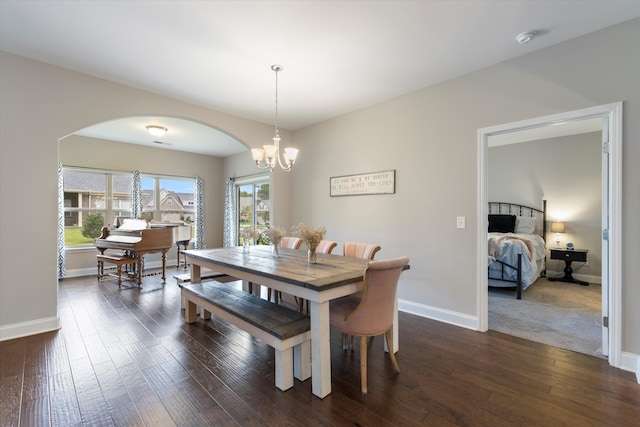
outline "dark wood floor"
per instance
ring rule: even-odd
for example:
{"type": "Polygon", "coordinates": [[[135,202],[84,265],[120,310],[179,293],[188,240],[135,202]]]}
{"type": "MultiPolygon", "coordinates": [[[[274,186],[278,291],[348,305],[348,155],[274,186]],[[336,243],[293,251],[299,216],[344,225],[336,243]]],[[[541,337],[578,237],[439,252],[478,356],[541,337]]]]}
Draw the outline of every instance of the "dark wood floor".
{"type": "Polygon", "coordinates": [[[361,395],[359,387],[359,352],[342,351],[338,334],[332,335],[332,394],[321,400],[311,394],[310,379],[283,393],[274,387],[274,350],[233,327],[215,320],[185,324],[180,310],[179,290],[173,279],[163,286],[157,277],[146,278],[141,289],[125,282],[121,291],[113,281],[99,283],[93,278],[64,279],[60,284],[59,309],[62,330],[0,343],[0,425],[5,426],[225,426],[229,425],[358,426],[625,426],[640,425],[640,387],[631,373],[611,368],[604,360],[492,332],[479,333],[403,313],[400,314],[400,374],[395,374],[380,337],[371,340],[369,363],[369,395],[361,395]]]}

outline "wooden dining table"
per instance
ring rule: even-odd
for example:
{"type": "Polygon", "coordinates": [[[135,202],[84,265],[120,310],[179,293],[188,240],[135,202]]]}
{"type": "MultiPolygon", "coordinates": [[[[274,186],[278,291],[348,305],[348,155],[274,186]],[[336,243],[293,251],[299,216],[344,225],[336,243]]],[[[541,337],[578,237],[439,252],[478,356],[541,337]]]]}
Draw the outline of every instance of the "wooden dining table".
{"type": "MultiPolygon", "coordinates": [[[[279,256],[275,257],[270,246],[262,245],[253,245],[247,253],[241,246],[224,248],[191,250],[183,251],[191,267],[191,282],[200,282],[201,268],[208,268],[243,280],[244,290],[249,290],[248,282],[253,283],[253,292],[259,294],[259,285],[263,285],[299,298],[308,299],[311,328],[312,392],[321,399],[331,393],[331,366],[329,304],[331,300],[356,293],[362,290],[365,270],[369,261],[361,259],[328,254],[317,254],[317,263],[308,263],[306,251],[280,248],[279,256]]],[[[398,351],[397,314],[397,298],[396,298],[393,335],[394,339],[394,350],[398,351]]]]}

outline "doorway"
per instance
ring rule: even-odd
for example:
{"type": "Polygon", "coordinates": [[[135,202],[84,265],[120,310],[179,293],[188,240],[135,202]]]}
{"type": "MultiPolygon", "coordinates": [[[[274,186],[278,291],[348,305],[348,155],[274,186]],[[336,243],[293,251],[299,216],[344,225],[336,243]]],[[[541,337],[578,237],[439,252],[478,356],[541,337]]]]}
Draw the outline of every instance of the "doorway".
{"type": "Polygon", "coordinates": [[[489,137],[527,130],[545,128],[558,124],[594,118],[602,118],[603,128],[603,170],[603,180],[602,201],[603,206],[602,277],[603,353],[609,355],[609,364],[618,368],[621,363],[621,197],[621,153],[622,103],[615,103],[512,123],[482,129],[478,130],[478,203],[477,207],[478,219],[478,272],[479,276],[478,287],[478,330],[488,331],[488,299],[487,258],[488,254],[486,242],[487,218],[488,211],[487,176],[488,141],[489,137]]]}

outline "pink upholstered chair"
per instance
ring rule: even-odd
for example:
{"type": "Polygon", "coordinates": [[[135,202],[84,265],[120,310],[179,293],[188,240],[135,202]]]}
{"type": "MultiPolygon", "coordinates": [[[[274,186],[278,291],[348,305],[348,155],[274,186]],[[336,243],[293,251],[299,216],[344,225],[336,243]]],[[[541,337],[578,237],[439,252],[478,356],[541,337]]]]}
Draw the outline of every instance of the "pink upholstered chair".
{"type": "MultiPolygon", "coordinates": [[[[360,258],[369,260],[373,260],[377,252],[381,250],[381,246],[376,244],[368,243],[345,242],[343,245],[343,255],[349,257],[360,258]]],[[[343,348],[347,349],[349,340],[348,335],[344,334],[343,337],[343,348]]],[[[358,300],[358,302],[362,294],[358,293],[346,298],[352,298],[358,300]]],[[[351,348],[353,348],[354,342],[354,337],[351,337],[351,348]]]]}
{"type": "Polygon", "coordinates": [[[373,260],[376,253],[382,248],[378,245],[369,243],[365,243],[345,242],[343,245],[343,252],[344,256],[373,260]]]}
{"type": "Polygon", "coordinates": [[[391,360],[396,371],[400,372],[394,353],[392,331],[396,293],[398,281],[403,268],[409,264],[409,257],[400,257],[393,259],[369,262],[365,275],[362,296],[360,300],[349,298],[338,299],[330,303],[330,325],[344,334],[360,337],[361,361],[361,390],[363,394],[367,394],[367,337],[385,334],[391,360]]]}
{"type": "MultiPolygon", "coordinates": [[[[297,237],[283,237],[280,243],[280,247],[283,248],[295,249],[299,249],[302,243],[302,239],[297,237]]],[[[272,292],[272,288],[268,288],[267,293],[268,301],[271,301],[272,293],[273,293],[275,303],[279,303],[282,299],[282,295],[280,291],[272,292]]]]}
{"type": "Polygon", "coordinates": [[[332,241],[322,240],[318,245],[316,250],[318,254],[319,253],[331,254],[331,253],[336,246],[337,248],[337,242],[332,241]]]}
{"type": "Polygon", "coordinates": [[[302,243],[302,239],[297,237],[283,237],[281,241],[280,247],[283,248],[295,249],[299,249],[302,243]]]}

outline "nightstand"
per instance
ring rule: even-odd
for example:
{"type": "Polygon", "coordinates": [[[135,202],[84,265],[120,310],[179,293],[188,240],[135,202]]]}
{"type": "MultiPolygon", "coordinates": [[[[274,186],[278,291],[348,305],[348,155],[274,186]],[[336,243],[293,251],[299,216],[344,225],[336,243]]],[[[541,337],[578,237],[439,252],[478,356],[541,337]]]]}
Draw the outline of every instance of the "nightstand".
{"type": "Polygon", "coordinates": [[[573,279],[571,263],[574,261],[579,262],[586,262],[588,250],[578,249],[571,250],[559,248],[550,248],[550,259],[563,260],[565,261],[564,277],[558,278],[548,278],[549,281],[560,281],[578,284],[584,286],[589,286],[588,282],[573,279]]]}

